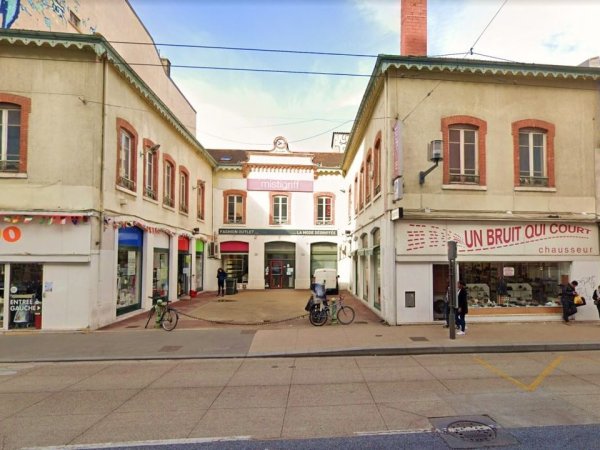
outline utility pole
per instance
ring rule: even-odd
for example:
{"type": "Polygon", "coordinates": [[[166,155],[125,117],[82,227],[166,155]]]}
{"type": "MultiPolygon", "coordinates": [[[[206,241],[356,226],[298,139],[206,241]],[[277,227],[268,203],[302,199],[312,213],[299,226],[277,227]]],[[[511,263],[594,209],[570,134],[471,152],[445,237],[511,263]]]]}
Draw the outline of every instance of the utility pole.
{"type": "Polygon", "coordinates": [[[456,324],[455,313],[457,306],[457,293],[456,289],[457,279],[456,269],[457,249],[457,241],[447,241],[448,250],[449,270],[449,276],[450,280],[448,289],[449,313],[448,321],[449,335],[450,339],[454,340],[456,335],[456,324]]]}

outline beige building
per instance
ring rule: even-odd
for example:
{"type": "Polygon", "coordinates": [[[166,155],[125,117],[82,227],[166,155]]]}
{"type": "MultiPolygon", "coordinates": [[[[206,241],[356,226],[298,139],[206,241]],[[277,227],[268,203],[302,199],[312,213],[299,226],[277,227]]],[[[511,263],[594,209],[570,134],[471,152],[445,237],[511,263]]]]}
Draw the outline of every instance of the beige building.
{"type": "Polygon", "coordinates": [[[204,287],[204,247],[212,238],[212,172],[216,163],[195,138],[195,111],[173,83],[154,46],[111,45],[109,41],[153,42],[127,1],[113,0],[106,2],[84,1],[65,2],[65,11],[30,9],[24,2],[17,17],[5,11],[0,38],[0,55],[2,59],[2,84],[0,88],[0,293],[3,329],[32,326],[45,329],[69,329],[96,328],[151,306],[150,295],[163,294],[173,299],[204,287]],[[128,65],[129,62],[145,62],[153,66],[128,65]]]}
{"type": "MultiPolygon", "coordinates": [[[[443,303],[448,277],[447,241],[458,242],[458,271],[470,290],[470,320],[509,320],[561,318],[557,285],[575,279],[579,281],[580,293],[589,298],[600,281],[600,268],[597,219],[599,192],[596,180],[600,165],[597,158],[600,142],[600,98],[597,86],[600,75],[599,68],[539,65],[457,59],[427,58],[426,54],[426,15],[420,10],[409,20],[411,6],[423,7],[424,2],[403,1],[403,21],[412,20],[411,32],[421,33],[421,39],[402,38],[415,44],[403,48],[404,56],[379,56],[350,135],[343,164],[348,191],[352,190],[350,216],[346,225],[353,230],[351,290],[390,324],[424,323],[443,318],[443,303]]],[[[586,319],[598,318],[591,301],[577,316],[586,319]]]]}

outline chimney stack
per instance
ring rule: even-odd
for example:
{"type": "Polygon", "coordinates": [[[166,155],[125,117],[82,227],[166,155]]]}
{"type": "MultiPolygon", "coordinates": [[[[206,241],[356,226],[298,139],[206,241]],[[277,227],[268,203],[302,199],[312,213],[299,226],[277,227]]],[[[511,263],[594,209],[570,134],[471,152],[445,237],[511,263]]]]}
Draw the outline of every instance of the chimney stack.
{"type": "Polygon", "coordinates": [[[401,40],[400,44],[401,56],[427,56],[427,0],[401,0],[401,40]]]}

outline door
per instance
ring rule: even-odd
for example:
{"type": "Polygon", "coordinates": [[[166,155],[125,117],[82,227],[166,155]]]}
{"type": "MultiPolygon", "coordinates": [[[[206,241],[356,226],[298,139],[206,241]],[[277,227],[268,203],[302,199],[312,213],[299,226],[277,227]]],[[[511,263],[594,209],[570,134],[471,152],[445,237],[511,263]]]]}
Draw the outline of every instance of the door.
{"type": "Polygon", "coordinates": [[[269,276],[270,278],[269,285],[271,289],[280,289],[283,287],[284,265],[283,261],[279,260],[271,260],[269,263],[269,276]]]}
{"type": "Polygon", "coordinates": [[[9,320],[9,328],[41,327],[41,313],[43,265],[35,263],[18,263],[10,265],[9,320]]]}

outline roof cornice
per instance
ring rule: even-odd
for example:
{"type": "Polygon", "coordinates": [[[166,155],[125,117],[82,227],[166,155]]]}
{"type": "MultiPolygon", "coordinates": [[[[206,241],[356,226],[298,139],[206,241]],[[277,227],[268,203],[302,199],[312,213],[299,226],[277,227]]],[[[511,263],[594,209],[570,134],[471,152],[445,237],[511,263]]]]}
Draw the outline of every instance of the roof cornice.
{"type": "Polygon", "coordinates": [[[0,43],[31,45],[35,45],[39,47],[60,47],[68,49],[77,48],[75,49],[92,51],[100,58],[105,58],[138,92],[147,102],[189,142],[208,163],[212,168],[216,167],[217,163],[196,138],[181,122],[170,109],[139,76],[109,43],[103,36],[97,33],[93,35],[69,33],[56,33],[40,31],[28,30],[0,29],[0,43]]]}

